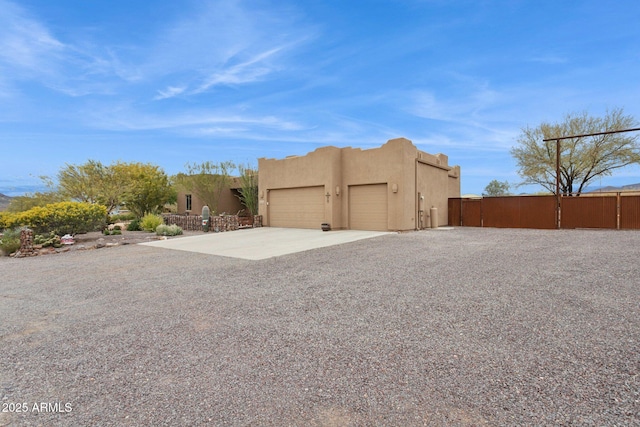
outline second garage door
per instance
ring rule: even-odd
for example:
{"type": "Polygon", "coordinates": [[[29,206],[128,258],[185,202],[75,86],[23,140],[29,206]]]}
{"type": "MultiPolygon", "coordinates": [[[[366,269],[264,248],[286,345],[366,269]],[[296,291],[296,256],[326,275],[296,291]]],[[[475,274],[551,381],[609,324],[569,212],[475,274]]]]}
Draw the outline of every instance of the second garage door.
{"type": "Polygon", "coordinates": [[[305,228],[320,229],[323,222],[325,222],[324,189],[323,185],[314,187],[306,187],[270,190],[269,195],[269,225],[273,227],[300,228],[305,228]]]}
{"type": "Polygon", "coordinates": [[[387,184],[373,184],[371,185],[357,185],[349,187],[349,229],[367,230],[388,231],[388,225],[387,184]]]}

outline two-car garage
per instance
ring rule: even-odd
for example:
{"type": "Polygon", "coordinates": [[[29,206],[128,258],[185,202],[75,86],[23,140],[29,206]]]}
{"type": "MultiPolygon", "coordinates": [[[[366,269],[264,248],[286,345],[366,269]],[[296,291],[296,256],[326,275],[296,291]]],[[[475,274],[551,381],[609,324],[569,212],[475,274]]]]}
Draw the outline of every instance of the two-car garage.
{"type": "MultiPolygon", "coordinates": [[[[322,223],[327,222],[325,211],[327,199],[323,186],[311,186],[282,189],[273,189],[269,191],[268,204],[269,225],[275,227],[306,228],[319,229],[322,223]]],[[[348,186],[348,228],[358,230],[369,230],[384,231],[388,230],[388,219],[387,184],[368,184],[366,185],[354,185],[348,186]]]]}

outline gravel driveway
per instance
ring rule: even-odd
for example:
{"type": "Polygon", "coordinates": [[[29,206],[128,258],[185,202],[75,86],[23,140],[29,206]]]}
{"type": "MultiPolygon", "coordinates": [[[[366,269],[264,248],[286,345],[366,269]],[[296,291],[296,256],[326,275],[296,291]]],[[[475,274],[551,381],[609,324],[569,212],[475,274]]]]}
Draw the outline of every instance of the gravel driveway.
{"type": "Polygon", "coordinates": [[[276,426],[539,425],[638,425],[640,421],[640,232],[511,230],[458,228],[396,234],[260,261],[249,261],[134,245],[24,259],[0,258],[0,426],[131,426],[270,425],[276,426]]]}

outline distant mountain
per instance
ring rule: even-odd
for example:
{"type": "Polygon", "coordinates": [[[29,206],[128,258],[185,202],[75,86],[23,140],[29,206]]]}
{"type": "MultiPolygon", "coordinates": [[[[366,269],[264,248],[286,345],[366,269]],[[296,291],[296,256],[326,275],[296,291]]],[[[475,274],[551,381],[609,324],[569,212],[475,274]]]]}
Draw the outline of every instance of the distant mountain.
{"type": "Polygon", "coordinates": [[[5,194],[0,193],[0,211],[3,211],[7,209],[12,199],[12,197],[4,195],[5,194]]]}
{"type": "Polygon", "coordinates": [[[609,186],[591,189],[589,189],[588,193],[608,192],[612,192],[635,191],[640,191],[640,182],[635,184],[631,184],[617,187],[613,186],[609,186]]]}

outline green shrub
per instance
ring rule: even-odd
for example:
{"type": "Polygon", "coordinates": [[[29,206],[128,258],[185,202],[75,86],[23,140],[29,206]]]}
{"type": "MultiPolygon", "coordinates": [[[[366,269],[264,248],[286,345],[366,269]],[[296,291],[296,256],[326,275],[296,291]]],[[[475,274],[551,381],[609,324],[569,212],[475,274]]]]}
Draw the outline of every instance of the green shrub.
{"type": "Polygon", "coordinates": [[[43,234],[51,232],[60,235],[68,234],[85,233],[90,231],[97,230],[104,226],[106,218],[106,210],[105,206],[86,203],[72,202],[61,202],[40,207],[35,207],[27,211],[13,214],[8,216],[8,221],[3,215],[3,222],[12,226],[25,226],[30,228],[37,234],[43,234]]]}
{"type": "Polygon", "coordinates": [[[183,234],[183,229],[175,224],[170,225],[160,224],[156,229],[156,233],[157,235],[168,236],[174,236],[183,234]]]}
{"type": "Polygon", "coordinates": [[[3,234],[0,238],[0,250],[3,254],[7,256],[16,251],[20,248],[20,229],[16,228],[12,229],[6,229],[3,234]]]}
{"type": "Polygon", "coordinates": [[[138,219],[133,219],[127,226],[127,231],[141,231],[140,220],[138,219]]]}
{"type": "Polygon", "coordinates": [[[104,229],[103,232],[104,235],[120,235],[122,234],[121,227],[117,226],[112,229],[114,230],[110,230],[107,228],[104,229]]]}
{"type": "Polygon", "coordinates": [[[114,223],[119,222],[130,221],[136,219],[135,214],[134,214],[130,212],[126,213],[122,213],[109,216],[109,223],[114,223]]]}
{"type": "Polygon", "coordinates": [[[158,215],[152,214],[147,214],[141,219],[140,223],[140,227],[142,230],[151,232],[155,231],[158,226],[164,223],[164,221],[162,217],[158,215]]]}

